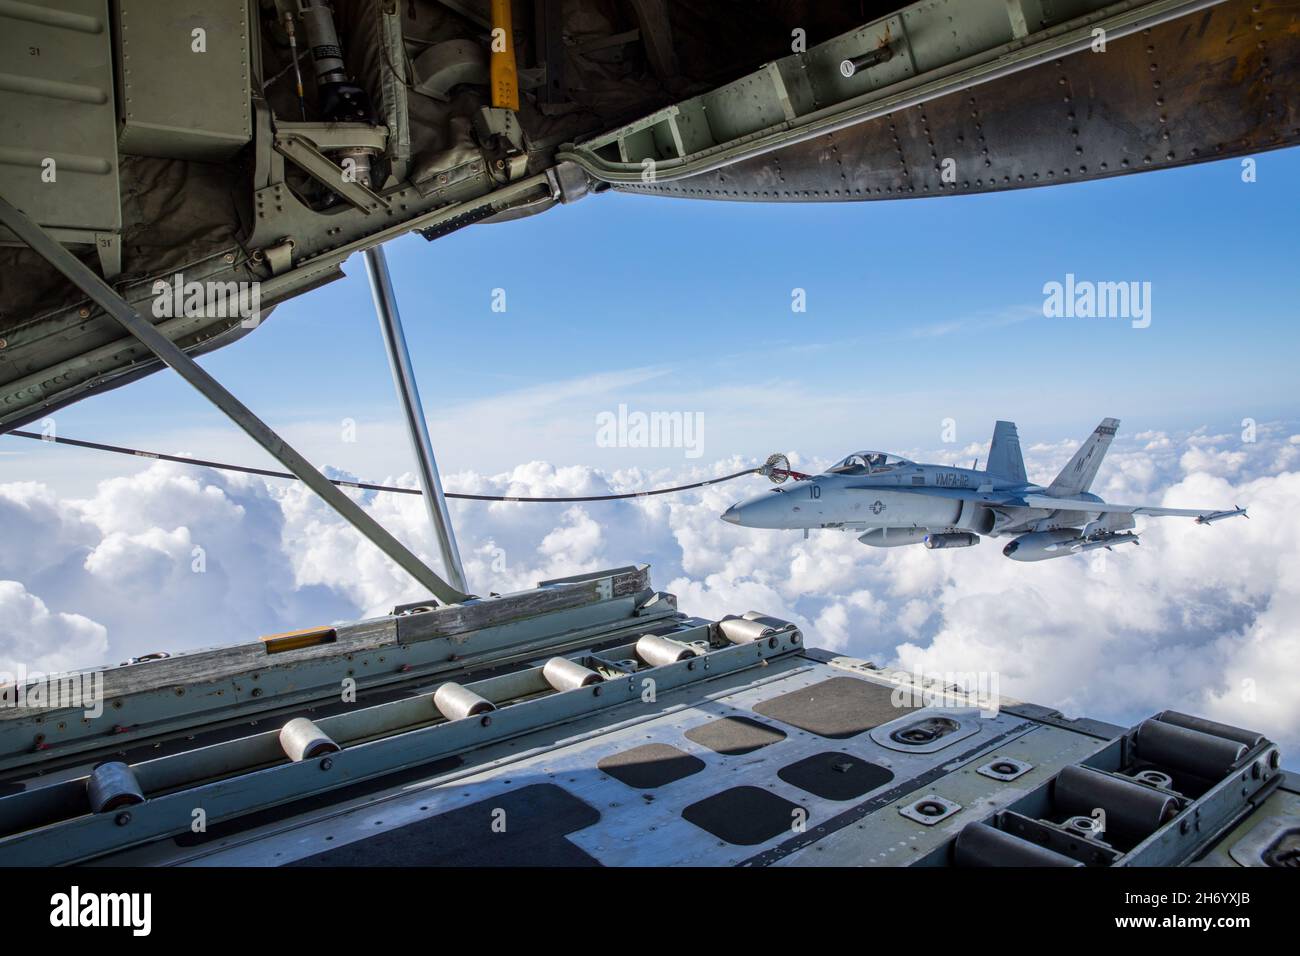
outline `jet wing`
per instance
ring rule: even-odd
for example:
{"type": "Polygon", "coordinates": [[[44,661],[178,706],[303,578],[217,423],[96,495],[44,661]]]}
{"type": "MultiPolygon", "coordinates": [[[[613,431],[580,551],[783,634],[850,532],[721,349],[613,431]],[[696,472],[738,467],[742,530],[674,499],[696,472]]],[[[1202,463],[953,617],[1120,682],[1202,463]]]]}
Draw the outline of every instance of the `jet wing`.
{"type": "Polygon", "coordinates": [[[1201,523],[1208,523],[1239,514],[1245,516],[1245,508],[1224,510],[1206,509],[1181,509],[1142,505],[1115,504],[1083,499],[1062,498],[1039,494],[1029,494],[1022,497],[1028,507],[1049,510],[1076,511],[1094,513],[1122,513],[1136,515],[1194,517],[1201,523]]]}

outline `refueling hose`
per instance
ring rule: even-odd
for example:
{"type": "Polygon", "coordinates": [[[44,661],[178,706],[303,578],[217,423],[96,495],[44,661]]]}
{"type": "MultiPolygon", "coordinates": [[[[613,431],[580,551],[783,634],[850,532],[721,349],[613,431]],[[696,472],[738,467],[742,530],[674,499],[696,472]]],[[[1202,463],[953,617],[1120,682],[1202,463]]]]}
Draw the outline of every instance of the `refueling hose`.
{"type": "MultiPolygon", "coordinates": [[[[724,476],[666,488],[618,494],[550,497],[500,496],[445,492],[447,498],[490,502],[571,503],[629,499],[676,493],[730,481],[749,474],[762,474],[778,485],[789,478],[802,479],[810,476],[790,470],[788,458],[778,452],[770,456],[762,466],[747,469],[724,476]]],[[[158,460],[168,461],[218,470],[285,479],[299,480],[291,473],[153,452],[121,446],[63,437],[48,436],[14,429],[6,434],[18,437],[158,460]]],[[[335,486],[412,495],[422,495],[421,489],[389,486],[363,482],[329,479],[335,486]]]]}

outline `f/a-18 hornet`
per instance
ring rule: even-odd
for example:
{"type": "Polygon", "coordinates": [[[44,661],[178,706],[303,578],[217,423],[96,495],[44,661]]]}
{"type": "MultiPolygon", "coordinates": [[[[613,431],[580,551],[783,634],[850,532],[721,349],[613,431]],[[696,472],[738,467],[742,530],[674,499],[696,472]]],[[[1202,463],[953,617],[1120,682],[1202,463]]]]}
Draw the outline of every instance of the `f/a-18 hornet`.
{"type": "Polygon", "coordinates": [[[1088,491],[1116,432],[1118,419],[1105,418],[1048,487],[1028,482],[1015,423],[997,421],[985,469],[917,463],[886,452],[860,451],[849,455],[820,475],[810,476],[786,471],[775,473],[796,478],[795,482],[732,506],[721,516],[724,521],[755,529],[830,529],[864,531],[858,540],[871,547],[893,547],[922,543],[930,550],[977,545],[981,535],[1016,536],[1003,548],[1003,555],[1018,561],[1039,561],[1127,543],[1138,544],[1134,515],[1192,517],[1201,525],[1238,515],[1247,516],[1244,507],[1221,510],[1171,508],[1108,503],[1088,491]]]}

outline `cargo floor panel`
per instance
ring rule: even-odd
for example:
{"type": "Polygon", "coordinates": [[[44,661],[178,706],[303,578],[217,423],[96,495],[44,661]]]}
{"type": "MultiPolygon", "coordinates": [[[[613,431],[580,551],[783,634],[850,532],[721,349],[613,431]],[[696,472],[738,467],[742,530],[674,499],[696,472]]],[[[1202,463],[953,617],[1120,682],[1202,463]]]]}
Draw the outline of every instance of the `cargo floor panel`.
{"type": "Polygon", "coordinates": [[[765,701],[753,708],[756,713],[830,739],[847,739],[866,732],[902,716],[913,708],[896,704],[894,698],[897,688],[873,683],[850,677],[833,677],[818,684],[765,701]]]}
{"type": "Polygon", "coordinates": [[[564,838],[567,834],[599,822],[600,813],[554,784],[534,784],[517,790],[331,849],[295,862],[300,866],[597,866],[596,861],[564,838]]]}

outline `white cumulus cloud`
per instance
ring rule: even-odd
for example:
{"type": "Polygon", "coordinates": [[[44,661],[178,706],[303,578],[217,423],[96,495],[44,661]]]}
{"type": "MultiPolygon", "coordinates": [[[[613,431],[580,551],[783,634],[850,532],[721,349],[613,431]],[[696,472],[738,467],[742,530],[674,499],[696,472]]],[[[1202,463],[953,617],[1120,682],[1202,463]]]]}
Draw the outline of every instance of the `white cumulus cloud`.
{"type": "MultiPolygon", "coordinates": [[[[1147,432],[1116,439],[1094,489],[1112,500],[1198,507],[1249,506],[1251,517],[1205,527],[1180,519],[1146,519],[1141,545],[1028,565],[1003,559],[1000,540],[959,552],[865,548],[849,533],[756,531],[718,521],[726,506],[767,487],[756,477],[680,495],[594,503],[450,503],[470,587],[478,594],[526,589],[541,579],[641,562],[651,563],[656,587],[676,593],[683,611],[708,616],[759,610],[797,621],[812,644],[886,664],[938,672],[997,672],[1002,693],[1080,714],[1128,724],[1162,708],[1180,709],[1260,730],[1282,743],[1293,766],[1300,747],[1300,473],[1292,471],[1300,451],[1294,429],[1272,422],[1249,444],[1234,434],[1147,432]]],[[[134,476],[104,481],[85,499],[61,499],[41,483],[0,484],[0,524],[10,545],[0,551],[0,668],[56,669],[114,663],[151,650],[175,651],[252,639],[262,634],[383,613],[428,595],[302,486],[158,462],[134,476]]],[[[747,463],[736,459],[682,469],[605,471],[533,460],[494,474],[463,472],[444,476],[449,491],[520,496],[576,496],[633,491],[735,472],[747,463]]],[[[437,568],[423,502],[416,496],[349,491],[372,515],[437,568]]],[[[1046,483],[1078,444],[1064,441],[1028,448],[1030,477],[1046,483]]],[[[414,486],[412,476],[367,475],[364,479],[414,486]]],[[[942,450],[917,450],[911,457],[942,461],[942,450]]],[[[985,454],[975,446],[947,456],[985,454]]]]}

